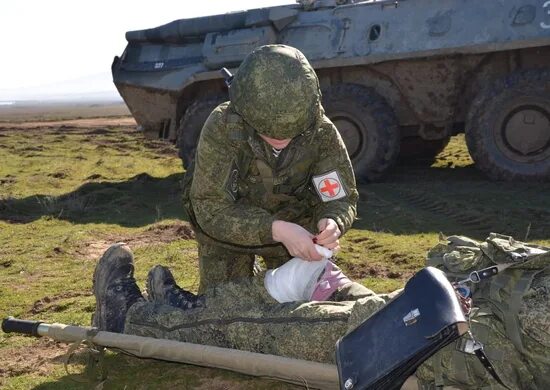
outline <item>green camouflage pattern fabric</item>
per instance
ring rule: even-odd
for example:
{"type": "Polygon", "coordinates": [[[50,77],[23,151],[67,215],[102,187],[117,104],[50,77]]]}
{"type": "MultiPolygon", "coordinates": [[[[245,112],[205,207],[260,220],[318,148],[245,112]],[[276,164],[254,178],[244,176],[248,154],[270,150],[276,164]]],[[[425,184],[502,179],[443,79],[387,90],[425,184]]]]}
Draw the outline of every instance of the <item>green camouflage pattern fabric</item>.
{"type": "Polygon", "coordinates": [[[186,174],[183,197],[186,209],[197,234],[200,253],[199,259],[201,274],[200,291],[204,292],[216,283],[226,280],[233,280],[251,275],[252,255],[262,256],[269,267],[277,267],[290,258],[284,246],[273,241],[271,227],[274,220],[282,220],[298,224],[315,234],[318,221],[323,218],[333,218],[343,234],[355,220],[358,195],[352,166],[343,141],[335,127],[323,113],[318,79],[312,67],[298,50],[284,45],[268,45],[256,49],[244,60],[234,78],[230,90],[230,101],[214,109],[202,129],[193,168],[186,174]],[[346,196],[324,203],[314,188],[313,177],[336,172],[341,181],[341,187],[346,196]],[[275,157],[271,146],[261,139],[259,133],[278,139],[292,138],[291,142],[275,157]]]}
{"type": "MultiPolygon", "coordinates": [[[[199,287],[199,293],[203,293],[210,288],[229,280],[237,280],[252,277],[255,258],[254,254],[236,251],[226,247],[210,243],[209,241],[198,239],[199,269],[200,282],[199,287]]],[[[264,262],[268,269],[272,269],[277,268],[285,263],[289,258],[287,251],[278,246],[276,247],[269,247],[259,251],[263,256],[264,262]]]]}
{"type": "MultiPolygon", "coordinates": [[[[504,383],[512,389],[537,389],[550,388],[550,286],[550,249],[517,241],[511,237],[492,233],[485,242],[478,242],[467,237],[453,236],[445,238],[428,253],[428,264],[442,268],[454,280],[462,279],[471,271],[496,264],[513,264],[493,278],[472,286],[473,300],[476,307],[471,317],[472,334],[482,343],[489,358],[504,383]]],[[[418,378],[424,383],[423,388],[429,389],[436,385],[452,385],[459,388],[474,388],[503,389],[502,385],[497,384],[475,356],[462,353],[459,346],[463,339],[456,344],[446,347],[427,362],[417,371],[418,378]]]]}
{"type": "MultiPolygon", "coordinates": [[[[239,115],[234,112],[230,103],[224,103],[215,109],[208,118],[202,131],[197,150],[192,182],[188,187],[188,197],[184,196],[188,213],[197,233],[197,240],[202,243],[203,253],[216,252],[214,256],[198,258],[203,270],[214,268],[217,255],[221,270],[230,267],[234,259],[245,253],[263,256],[267,263],[291,258],[283,245],[273,241],[271,227],[274,220],[282,220],[298,224],[313,233],[317,233],[317,222],[323,218],[334,218],[343,234],[350,228],[356,216],[356,206],[358,195],[352,166],[343,141],[335,127],[328,118],[323,117],[319,127],[304,132],[296,137],[275,157],[269,145],[252,129],[245,125],[239,115]],[[327,202],[321,200],[313,185],[312,177],[336,170],[347,196],[327,202]],[[220,247],[214,249],[207,246],[220,247]]],[[[220,280],[201,279],[201,292],[220,280]]],[[[223,271],[210,270],[218,275],[223,271]]]]}
{"type": "Polygon", "coordinates": [[[371,314],[384,304],[384,300],[370,292],[369,297],[359,299],[357,302],[301,302],[278,304],[267,292],[263,286],[263,275],[238,282],[227,282],[207,291],[205,295],[206,308],[183,310],[169,306],[146,302],[135,303],[126,316],[125,333],[238,349],[323,362],[334,362],[334,346],[338,338],[347,332],[350,327],[355,327],[359,322],[350,324],[350,314],[355,311],[360,312],[351,317],[357,320],[371,314]]]}
{"type": "MultiPolygon", "coordinates": [[[[353,329],[397,294],[370,295],[354,301],[336,302],[300,302],[279,304],[270,297],[263,286],[263,275],[245,281],[222,284],[206,293],[206,307],[184,311],[173,307],[143,301],[132,306],[126,318],[126,333],[253,351],[329,363],[334,363],[334,346],[337,339],[353,329]]],[[[474,293],[475,308],[470,318],[471,329],[477,340],[483,343],[488,356],[502,380],[512,389],[550,389],[550,279],[550,253],[546,252],[505,270],[500,274],[511,278],[513,285],[517,274],[527,270],[536,272],[521,299],[516,317],[521,335],[521,347],[510,336],[506,322],[498,308],[502,304],[482,295],[486,293],[486,288],[479,288],[474,293]]],[[[432,389],[436,385],[446,385],[464,389],[503,389],[486,371],[477,358],[460,350],[463,338],[438,352],[416,371],[423,389],[432,389]]],[[[438,245],[432,252],[433,258],[454,251],[456,242],[464,246],[465,241],[457,238],[438,245]]],[[[503,236],[493,236],[485,242],[494,246],[495,251],[487,253],[513,253],[502,245],[503,236]]],[[[472,253],[468,252],[467,259],[482,243],[471,241],[472,253]]],[[[505,302],[511,299],[499,290],[505,302]]],[[[481,261],[491,262],[490,258],[481,261]]]]}
{"type": "Polygon", "coordinates": [[[492,232],[483,243],[464,236],[440,236],[440,243],[428,251],[427,265],[435,266],[444,270],[447,275],[461,277],[466,275],[473,270],[484,268],[494,264],[501,264],[518,263],[514,268],[532,268],[537,269],[544,268],[547,255],[537,257],[531,256],[538,250],[547,250],[549,249],[535,244],[520,242],[508,236],[492,232]],[[526,256],[530,256],[529,262],[522,261],[526,256]]]}
{"type": "MultiPolygon", "coordinates": [[[[502,381],[511,389],[546,389],[550,385],[548,363],[544,363],[547,358],[543,355],[548,353],[548,346],[544,347],[540,344],[528,342],[527,346],[530,351],[527,355],[521,354],[507,336],[502,321],[497,317],[480,308],[475,311],[471,318],[470,324],[472,333],[484,346],[484,350],[502,381]]],[[[453,343],[437,353],[417,370],[416,375],[421,385],[421,389],[435,389],[436,385],[443,386],[450,386],[461,389],[493,389],[504,390],[505,388],[497,383],[482,365],[477,357],[457,350],[458,343],[453,343]]],[[[540,312],[540,306],[535,309],[540,312]]]]}
{"type": "MultiPolygon", "coordinates": [[[[254,274],[253,269],[254,267],[255,255],[251,254],[232,251],[220,246],[199,242],[198,249],[200,259],[199,266],[200,283],[199,286],[199,294],[203,294],[209,289],[219,285],[228,280],[237,280],[251,278],[254,274]]],[[[338,289],[330,300],[337,301],[355,300],[366,296],[375,295],[372,291],[359,283],[353,282],[338,289]]],[[[284,255],[278,256],[274,253],[264,251],[263,255],[264,263],[267,269],[274,269],[283,265],[288,259],[288,255],[285,250],[284,255]]]]}
{"type": "Polygon", "coordinates": [[[295,48],[283,45],[266,45],[256,49],[247,56],[240,65],[229,90],[229,96],[236,112],[240,114],[246,122],[260,133],[269,137],[279,139],[285,139],[292,138],[317,126],[322,115],[321,94],[318,80],[314,70],[302,53],[295,48]]]}
{"type": "Polygon", "coordinates": [[[276,218],[301,224],[312,231],[316,231],[316,223],[322,218],[333,218],[343,232],[347,231],[356,217],[356,204],[358,197],[353,170],[344,144],[338,132],[330,120],[324,116],[321,127],[306,132],[293,139],[276,159],[273,155],[270,147],[253,130],[247,134],[244,141],[237,142],[235,147],[230,147],[235,136],[234,132],[241,130],[227,126],[226,117],[232,114],[229,103],[224,103],[215,109],[208,118],[202,131],[197,150],[194,172],[189,195],[192,211],[201,230],[218,241],[245,247],[252,247],[275,244],[271,236],[271,225],[276,218]],[[336,170],[339,174],[348,197],[323,203],[312,186],[312,177],[336,170]],[[268,186],[258,167],[258,161],[268,166],[272,174],[268,186]]]}

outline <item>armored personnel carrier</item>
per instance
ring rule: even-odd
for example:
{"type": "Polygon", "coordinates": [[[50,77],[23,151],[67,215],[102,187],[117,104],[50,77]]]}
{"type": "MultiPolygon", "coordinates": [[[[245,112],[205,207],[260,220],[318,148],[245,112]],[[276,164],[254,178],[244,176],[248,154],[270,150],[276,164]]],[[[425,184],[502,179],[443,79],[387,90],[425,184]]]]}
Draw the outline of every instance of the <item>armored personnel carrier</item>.
{"type": "Polygon", "coordinates": [[[372,180],[380,178],[399,158],[429,161],[447,144],[450,136],[464,131],[469,151],[477,166],[490,177],[497,180],[546,180],[550,178],[550,0],[509,0],[491,1],[469,0],[300,0],[294,4],[175,21],[159,27],[125,33],[128,44],[121,57],[115,57],[112,67],[114,83],[145,135],[177,143],[185,167],[191,162],[203,122],[214,107],[228,98],[220,68],[236,69],[246,54],[259,45],[281,43],[299,48],[311,62],[320,79],[325,110],[344,138],[358,178],[372,180]]]}

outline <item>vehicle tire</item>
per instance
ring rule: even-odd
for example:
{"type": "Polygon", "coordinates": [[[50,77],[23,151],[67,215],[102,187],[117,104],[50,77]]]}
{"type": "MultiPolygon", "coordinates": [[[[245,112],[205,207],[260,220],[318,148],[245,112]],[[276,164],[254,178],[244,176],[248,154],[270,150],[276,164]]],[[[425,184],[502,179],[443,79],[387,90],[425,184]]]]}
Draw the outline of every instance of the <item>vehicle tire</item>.
{"type": "Polygon", "coordinates": [[[378,94],[371,88],[353,84],[338,84],[332,86],[323,92],[323,104],[326,114],[337,127],[345,143],[354,168],[357,181],[375,181],[381,178],[388,169],[394,165],[399,154],[400,142],[400,131],[396,117],[392,109],[383,97],[378,94]]]}
{"type": "Polygon", "coordinates": [[[182,161],[184,169],[189,166],[193,160],[200,133],[205,122],[212,110],[222,103],[227,100],[227,97],[222,95],[215,95],[202,97],[192,103],[187,109],[180,122],[177,134],[177,140],[178,154],[182,161]]]}
{"type": "Polygon", "coordinates": [[[436,157],[448,144],[450,140],[450,136],[439,140],[425,140],[418,136],[412,136],[410,137],[406,137],[401,140],[399,159],[400,163],[405,164],[411,164],[419,166],[428,166],[434,163],[436,157]]]}
{"type": "Polygon", "coordinates": [[[466,140],[469,151],[478,168],[494,180],[526,180],[541,181],[550,179],[550,69],[533,69],[514,72],[489,84],[481,90],[472,103],[467,116],[466,129],[466,140]]]}

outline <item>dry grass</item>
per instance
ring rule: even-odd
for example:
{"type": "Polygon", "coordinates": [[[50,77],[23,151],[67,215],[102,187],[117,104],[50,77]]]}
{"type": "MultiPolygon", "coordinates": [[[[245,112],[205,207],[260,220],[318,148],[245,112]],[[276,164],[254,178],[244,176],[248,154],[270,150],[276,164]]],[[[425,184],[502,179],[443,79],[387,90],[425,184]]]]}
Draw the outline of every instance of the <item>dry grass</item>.
{"type": "Polygon", "coordinates": [[[69,119],[82,118],[111,117],[127,116],[131,114],[125,104],[121,102],[114,102],[112,103],[50,103],[32,104],[34,103],[15,105],[0,105],[0,124],[4,124],[16,122],[37,121],[48,121],[69,119]]]}
{"type": "MultiPolygon", "coordinates": [[[[113,241],[126,241],[134,249],[138,282],[142,285],[149,267],[157,263],[170,265],[181,284],[191,290],[196,290],[198,282],[196,245],[188,226],[180,202],[180,182],[183,172],[174,147],[161,142],[145,140],[133,127],[63,127],[55,126],[0,131],[0,293],[0,317],[12,315],[24,318],[88,325],[95,301],[91,295],[91,276],[99,254],[113,241]]],[[[349,275],[377,291],[386,292],[402,286],[406,279],[422,266],[426,251],[438,241],[438,233],[463,234],[482,239],[491,231],[511,234],[523,239],[528,229],[530,239],[550,245],[550,189],[549,185],[491,183],[475,170],[465,148],[463,136],[454,138],[432,167],[399,166],[383,182],[360,186],[359,220],[343,239],[338,262],[349,275]]],[[[143,361],[111,354],[107,359],[111,374],[105,388],[190,388],[291,389],[289,385],[214,370],[160,362],[143,361]]],[[[54,343],[17,336],[0,334],[0,387],[11,389],[72,389],[89,388],[88,384],[79,384],[64,372],[60,360],[65,347],[54,343]]],[[[76,365],[73,372],[82,372],[82,365],[76,365]]]]}

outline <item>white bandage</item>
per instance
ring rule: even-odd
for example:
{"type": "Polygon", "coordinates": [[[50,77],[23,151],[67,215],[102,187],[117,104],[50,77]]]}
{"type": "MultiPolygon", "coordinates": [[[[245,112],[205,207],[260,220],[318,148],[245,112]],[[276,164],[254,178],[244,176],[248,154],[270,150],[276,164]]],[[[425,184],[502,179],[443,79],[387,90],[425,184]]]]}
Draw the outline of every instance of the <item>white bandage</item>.
{"type": "Polygon", "coordinates": [[[280,267],[273,269],[267,271],[264,280],[264,285],[267,290],[274,299],[281,303],[297,301],[309,301],[317,285],[318,280],[324,272],[329,258],[332,257],[332,251],[326,248],[316,245],[317,252],[324,257],[321,261],[307,261],[296,257],[290,260],[280,267]]]}

